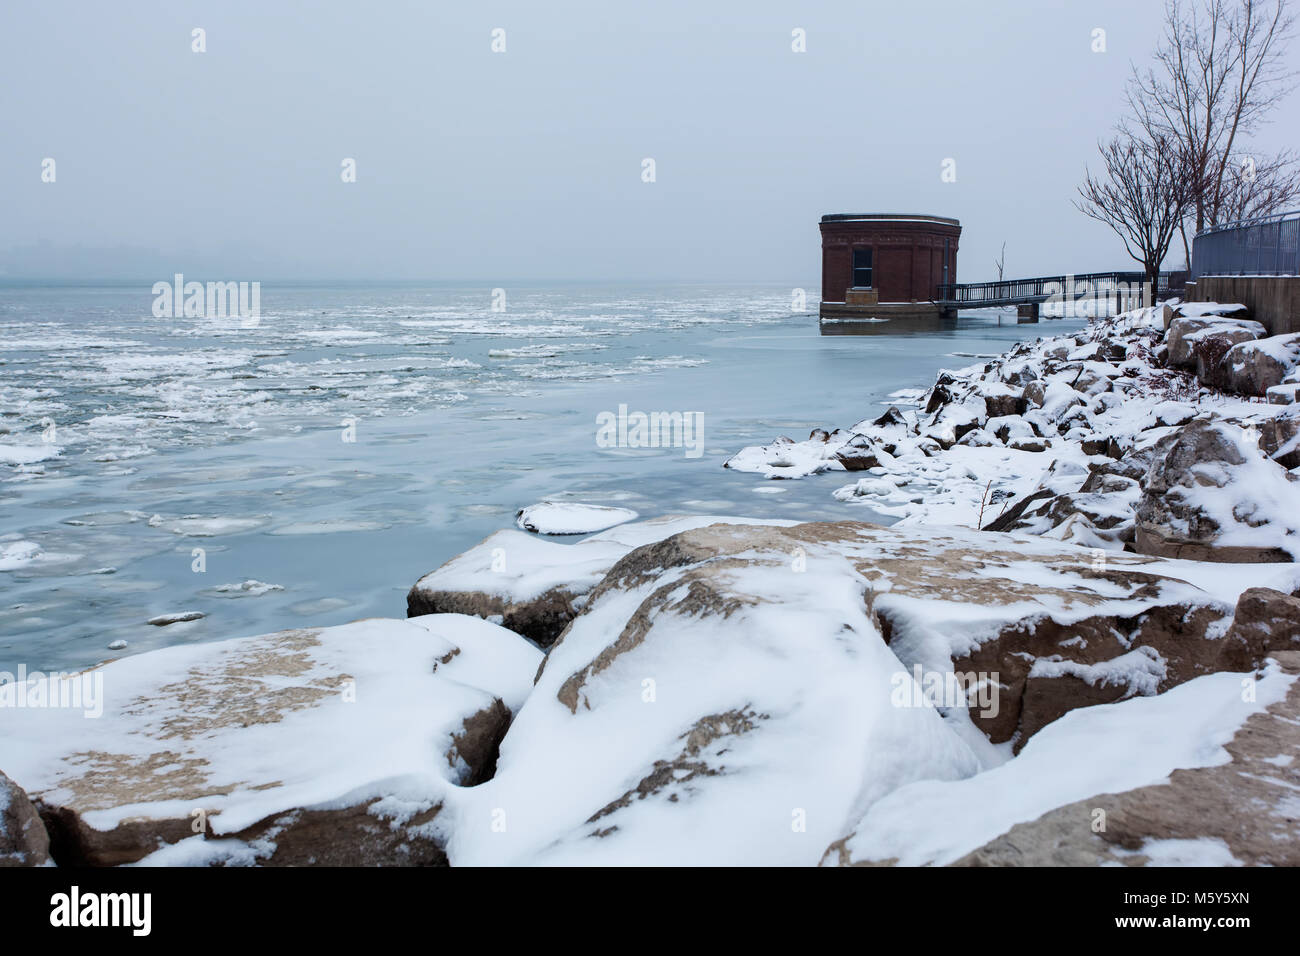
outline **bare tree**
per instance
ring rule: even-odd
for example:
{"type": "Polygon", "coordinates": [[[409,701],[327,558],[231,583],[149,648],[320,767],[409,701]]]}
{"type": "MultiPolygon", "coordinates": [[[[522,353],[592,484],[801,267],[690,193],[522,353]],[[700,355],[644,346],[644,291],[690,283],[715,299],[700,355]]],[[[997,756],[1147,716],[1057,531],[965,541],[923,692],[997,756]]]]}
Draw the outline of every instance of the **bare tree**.
{"type": "Polygon", "coordinates": [[[1005,250],[1006,244],[1004,240],[1001,248],[1001,252],[999,258],[995,260],[994,264],[997,271],[997,278],[999,282],[1003,279],[1005,259],[1005,250]]]}
{"type": "Polygon", "coordinates": [[[1265,156],[1244,155],[1236,165],[1228,167],[1222,186],[1221,222],[1260,217],[1290,209],[1300,202],[1300,163],[1294,153],[1285,151],[1277,154],[1265,156]]]}
{"type": "Polygon", "coordinates": [[[1103,177],[1088,171],[1076,205],[1083,213],[1109,226],[1120,236],[1129,255],[1141,265],[1154,290],[1157,283],[1160,267],[1167,254],[1173,238],[1198,192],[1194,187],[1188,159],[1178,143],[1163,134],[1122,125],[1112,139],[1099,147],[1106,169],[1103,177]]]}
{"type": "MultiPolygon", "coordinates": [[[[1154,66],[1143,71],[1134,68],[1127,95],[1140,125],[1178,142],[1196,193],[1188,214],[1195,231],[1227,221],[1233,193],[1231,170],[1240,162],[1243,143],[1266,119],[1268,112],[1294,87],[1295,75],[1285,59],[1294,21],[1284,0],[1167,0],[1164,33],[1154,66]]],[[[1178,224],[1185,252],[1191,259],[1186,224],[1178,224]]],[[[1256,203],[1262,202],[1266,192],[1257,194],[1256,203]]]]}

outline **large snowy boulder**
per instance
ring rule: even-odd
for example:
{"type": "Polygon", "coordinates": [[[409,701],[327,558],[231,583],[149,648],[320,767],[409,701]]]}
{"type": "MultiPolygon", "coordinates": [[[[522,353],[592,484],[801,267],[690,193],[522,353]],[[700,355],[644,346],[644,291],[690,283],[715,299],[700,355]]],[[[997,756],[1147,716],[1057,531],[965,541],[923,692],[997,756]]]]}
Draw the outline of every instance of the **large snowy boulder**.
{"type": "Polygon", "coordinates": [[[1243,395],[1266,396],[1271,388],[1281,385],[1288,375],[1300,365],[1300,333],[1240,342],[1231,347],[1222,359],[1223,375],[1230,389],[1243,395]]]}
{"type": "Polygon", "coordinates": [[[1226,635],[1220,660],[1225,669],[1249,670],[1255,662],[1280,652],[1300,652],[1300,590],[1294,595],[1265,587],[1252,587],[1243,592],[1237,602],[1231,627],[1226,635]]]}
{"type": "Polygon", "coordinates": [[[1150,465],[1136,519],[1136,548],[1139,553],[1220,562],[1273,562],[1294,560],[1300,552],[1300,484],[1290,480],[1285,470],[1266,457],[1247,431],[1229,422],[1200,419],[1185,426],[1150,465]]]}
{"type": "Polygon", "coordinates": [[[921,781],[902,786],[872,806],[845,837],[831,844],[823,863],[845,865],[1034,865],[1296,863],[1300,839],[1294,806],[1300,775],[1300,680],[1300,655],[1290,654],[1259,678],[1231,673],[1207,674],[1155,697],[1137,697],[1112,704],[1073,711],[1035,736],[1015,759],[969,779],[921,781]]]}
{"type": "Polygon", "coordinates": [[[32,796],[50,831],[55,856],[59,863],[109,865],[142,860],[166,864],[207,863],[393,865],[445,863],[443,805],[453,791],[490,775],[499,741],[528,692],[542,654],[515,634],[476,618],[447,615],[407,620],[370,619],[336,627],[294,630],[212,643],[171,647],[117,660],[63,680],[77,683],[89,708],[27,706],[5,711],[0,762],[32,796]]]}
{"type": "Polygon", "coordinates": [[[1268,388],[1266,398],[1269,404],[1280,405],[1291,405],[1300,403],[1300,381],[1290,381],[1268,388]]]}
{"type": "Polygon", "coordinates": [[[1166,334],[1166,344],[1168,348],[1168,364],[1174,367],[1200,371],[1207,374],[1215,369],[1228,350],[1239,343],[1263,338],[1268,332],[1261,323],[1249,319],[1214,316],[1174,318],[1166,334]]]}
{"type": "Polygon", "coordinates": [[[889,529],[855,522],[772,526],[716,525],[684,532],[630,552],[611,568],[551,650],[532,693],[505,736],[493,780],[459,794],[448,849],[452,864],[575,863],[810,864],[872,804],[908,782],[961,779],[1007,759],[992,742],[1026,738],[1069,708],[1152,694],[1213,669],[1226,605],[1172,575],[1166,562],[1118,554],[1099,567],[1090,552],[1021,535],[991,535],[956,529],[889,529]]]}
{"type": "Polygon", "coordinates": [[[1291,407],[1270,418],[1267,418],[1257,424],[1260,435],[1259,446],[1269,458],[1288,469],[1300,468],[1300,407],[1291,407]]]}
{"type": "Polygon", "coordinates": [[[26,793],[5,774],[0,773],[0,867],[41,866],[49,860],[49,841],[47,831],[37,811],[26,793]]]}
{"type": "Polygon", "coordinates": [[[1167,780],[1121,792],[1099,793],[1058,808],[1030,822],[1023,822],[954,863],[961,866],[1300,866],[1300,822],[1295,795],[1300,786],[1300,653],[1289,652],[1276,655],[1291,683],[1285,697],[1249,717],[1231,739],[1221,744],[1227,761],[1173,770],[1167,780]]]}
{"type": "MultiPolygon", "coordinates": [[[[760,519],[707,516],[665,516],[616,527],[573,544],[553,542],[515,531],[500,531],[420,578],[407,594],[407,617],[441,613],[462,613],[490,619],[544,647],[550,645],[577,613],[587,594],[619,559],[637,547],[689,529],[716,523],[768,523],[760,519]]],[[[777,520],[775,524],[794,524],[777,520]]]]}
{"type": "Polygon", "coordinates": [[[1014,513],[1007,515],[989,530],[1020,531],[1068,540],[1090,547],[1120,548],[1134,538],[1134,512],[1141,498],[1141,490],[1137,481],[1120,475],[1109,475],[1104,478],[1089,477],[1081,491],[1032,500],[1029,496],[1022,500],[1014,513]],[[1092,490],[1087,486],[1090,481],[1097,490],[1092,490]]]}

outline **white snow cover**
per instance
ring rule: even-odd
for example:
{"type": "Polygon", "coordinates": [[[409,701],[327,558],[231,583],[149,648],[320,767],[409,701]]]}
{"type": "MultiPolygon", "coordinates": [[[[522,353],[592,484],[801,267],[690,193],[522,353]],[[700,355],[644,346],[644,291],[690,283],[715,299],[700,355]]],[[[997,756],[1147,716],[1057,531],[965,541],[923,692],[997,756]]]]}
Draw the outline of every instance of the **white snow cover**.
{"type": "MultiPolygon", "coordinates": [[[[463,767],[450,765],[446,754],[464,719],[499,698],[510,708],[520,708],[542,655],[525,640],[487,621],[460,615],[432,615],[410,620],[368,619],[345,625],[161,649],[111,662],[89,673],[102,677],[103,715],[91,720],[73,708],[5,708],[0,764],[23,789],[57,803],[70,799],[87,809],[82,818],[94,828],[109,829],[128,817],[188,817],[200,797],[215,835],[232,833],[287,809],[348,806],[382,796],[381,812],[398,822],[435,805],[459,782],[463,767]],[[141,764],[163,760],[174,773],[159,773],[156,784],[140,788],[141,764]],[[129,793],[132,784],[150,796],[124,805],[111,798],[118,786],[129,793]],[[84,797],[87,788],[104,790],[107,798],[84,797]],[[354,701],[345,695],[344,681],[353,680],[354,701]]],[[[217,850],[200,838],[168,851],[164,862],[207,862],[217,850]]],[[[247,858],[248,848],[227,843],[232,859],[247,858]]]]}
{"type": "Polygon", "coordinates": [[[866,613],[860,581],[842,562],[792,575],[783,552],[770,565],[747,567],[730,576],[733,592],[752,595],[781,594],[781,602],[740,608],[728,616],[659,611],[645,640],[585,683],[575,713],[556,697],[560,687],[618,637],[629,618],[653,591],[672,586],[681,571],[671,571],[638,588],[605,592],[553,648],[536,686],[503,742],[496,777],[484,785],[458,793],[448,853],[453,865],[521,864],[814,864],[843,825],[881,796],[909,780],[969,776],[981,765],[975,751],[933,708],[895,708],[890,700],[891,678],[902,669],[866,613]],[[643,800],[633,793],[626,805],[597,816],[655,771],[657,759],[673,763],[643,800]],[[713,716],[724,731],[689,754],[691,729],[713,716]]]}
{"type": "Polygon", "coordinates": [[[1244,357],[1249,353],[1256,352],[1268,356],[1287,369],[1294,368],[1300,361],[1300,333],[1271,336],[1242,343],[1234,347],[1236,355],[1244,357]]]}
{"type": "Polygon", "coordinates": [[[630,509],[574,502],[547,500],[521,509],[516,515],[516,524],[521,529],[541,534],[556,535],[587,534],[600,531],[637,518],[639,513],[630,509]]]}
{"type": "Polygon", "coordinates": [[[901,787],[870,808],[845,844],[851,860],[861,861],[897,859],[900,865],[949,864],[1009,830],[1014,824],[1030,821],[1055,808],[1100,794],[1116,793],[1164,782],[1175,769],[1214,766],[1230,761],[1223,747],[1250,716],[1283,699],[1293,678],[1273,665],[1255,686],[1256,700],[1243,702],[1242,674],[1219,673],[1202,676],[1153,697],[1137,697],[1113,704],[1074,709],[1036,734],[1015,759],[984,773],[957,781],[924,781],[901,787]]]}
{"type": "Polygon", "coordinates": [[[1229,466],[1219,462],[1198,463],[1191,468],[1196,481],[1167,492],[1214,520],[1219,528],[1216,544],[1229,547],[1277,548],[1300,560],[1300,483],[1290,480],[1284,470],[1261,454],[1254,439],[1237,425],[1219,422],[1212,425],[1228,442],[1235,442],[1244,460],[1239,464],[1229,466]]]}
{"type": "Polygon", "coordinates": [[[1084,664],[1059,658],[1038,658],[1029,671],[1028,678],[1052,678],[1066,676],[1076,677],[1091,686],[1124,685],[1127,690],[1126,696],[1143,695],[1155,695],[1160,682],[1167,676],[1167,664],[1152,647],[1142,646],[1116,658],[1094,664],[1084,664]]]}
{"type": "MultiPolygon", "coordinates": [[[[908,782],[963,779],[1008,759],[1009,747],[991,745],[965,713],[899,705],[891,694],[916,665],[939,674],[1011,622],[1047,615],[1065,624],[1094,615],[1132,616],[1154,603],[1235,601],[1237,577],[1208,594],[1179,578],[1189,563],[1117,554],[1112,562],[1166,579],[1142,589],[1090,574],[1086,556],[1071,547],[1025,535],[1001,534],[997,553],[988,549],[988,535],[959,529],[884,529],[862,526],[847,539],[808,545],[804,573],[792,573],[792,553],[784,547],[747,544],[735,560],[706,558],[599,591],[550,652],[535,687],[504,739],[494,780],[453,797],[456,818],[447,852],[454,864],[813,864],[877,802],[908,782]],[[891,642],[886,645],[868,608],[891,617],[891,642]],[[701,603],[697,568],[707,575],[703,591],[716,599],[701,603]]],[[[1148,694],[1163,663],[1148,650],[1134,650],[1088,673],[1094,681],[1127,683],[1131,693],[1148,694]]],[[[1088,745],[1107,753],[1111,743],[1099,737],[1088,745]]]]}
{"type": "Polygon", "coordinates": [[[572,544],[548,541],[519,531],[501,530],[418,580],[415,587],[422,590],[477,591],[502,597],[509,603],[530,600],[555,587],[565,586],[575,595],[593,588],[618,559],[636,548],[686,530],[716,523],[790,525],[796,521],[718,516],[665,516],[613,528],[572,544]]]}
{"type": "Polygon", "coordinates": [[[848,433],[836,432],[836,440],[830,442],[813,439],[803,442],[796,442],[784,436],[778,438],[769,445],[746,447],[723,463],[724,467],[747,472],[754,472],[773,479],[795,479],[827,471],[844,470],[844,466],[834,457],[852,435],[848,433]]]}
{"type": "Polygon", "coordinates": [[[1245,305],[1239,304],[1229,304],[1210,302],[1183,302],[1178,305],[1178,311],[1181,316],[1192,318],[1220,316],[1229,316],[1240,313],[1244,314],[1248,311],[1245,305]]]}
{"type": "MultiPolygon", "coordinates": [[[[1181,425],[1199,415],[1242,422],[1261,422],[1287,409],[1205,390],[1185,373],[1160,367],[1152,354],[1162,328],[1161,308],[1149,308],[1094,322],[1086,332],[1025,343],[993,361],[942,372],[954,397],[931,415],[918,408],[885,425],[867,419],[848,428],[817,432],[806,442],[780,438],[769,445],[744,447],[727,462],[728,467],[769,477],[803,478],[843,468],[835,455],[866,447],[877,455],[880,465],[855,473],[856,480],[832,490],[835,498],[909,525],[983,526],[1030,493],[1045,487],[1057,495],[1077,492],[1088,474],[1088,465],[1106,462],[1105,456],[1085,453],[1082,441],[1114,439],[1119,445],[1142,448],[1163,437],[1162,427],[1181,425]],[[1041,404],[1020,415],[988,416],[985,401],[1021,392],[1026,382],[1037,382],[1043,389],[1041,404]],[[1130,348],[1123,360],[1100,360],[1098,345],[1110,339],[1124,340],[1130,348]]],[[[1264,482],[1251,522],[1300,513],[1300,484],[1286,485],[1282,470],[1253,450],[1256,466],[1244,480],[1264,482]]],[[[1086,521],[1075,521],[1053,535],[1085,546],[1118,549],[1123,545],[1114,535],[1096,534],[1086,521]]],[[[1195,302],[1181,307],[1188,314],[1215,316],[1241,309],[1237,306],[1195,302]]],[[[1281,521],[1274,536],[1284,534],[1289,522],[1281,521]]],[[[1242,494],[1246,486],[1239,482],[1230,493],[1242,494]]],[[[928,393],[913,396],[923,408],[928,393]]],[[[1052,526],[1044,525],[1036,533],[1049,533],[1052,526]]]]}

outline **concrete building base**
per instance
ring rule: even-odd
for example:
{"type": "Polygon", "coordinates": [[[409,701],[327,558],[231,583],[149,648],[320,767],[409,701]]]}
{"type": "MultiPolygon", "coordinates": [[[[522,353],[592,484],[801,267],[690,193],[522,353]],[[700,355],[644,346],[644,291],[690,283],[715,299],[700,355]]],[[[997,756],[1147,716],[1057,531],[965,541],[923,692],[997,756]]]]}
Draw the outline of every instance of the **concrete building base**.
{"type": "Polygon", "coordinates": [[[1238,303],[1247,307],[1253,319],[1262,323],[1272,335],[1300,332],[1300,276],[1201,276],[1195,282],[1186,284],[1184,295],[1185,301],[1202,302],[1238,303]]]}
{"type": "Polygon", "coordinates": [[[821,334],[872,334],[893,333],[901,330],[912,331],[938,330],[950,326],[957,318],[957,312],[928,302],[906,303],[884,303],[867,306],[845,303],[821,302],[819,311],[821,334]]]}

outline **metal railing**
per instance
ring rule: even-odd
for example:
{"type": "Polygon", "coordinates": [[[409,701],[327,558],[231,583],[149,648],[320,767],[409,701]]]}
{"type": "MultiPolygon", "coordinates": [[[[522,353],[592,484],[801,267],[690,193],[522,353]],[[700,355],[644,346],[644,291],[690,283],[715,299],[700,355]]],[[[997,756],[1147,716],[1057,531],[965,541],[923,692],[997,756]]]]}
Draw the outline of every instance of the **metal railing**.
{"type": "Polygon", "coordinates": [[[1204,275],[1300,275],[1300,210],[1265,217],[1243,220],[1203,230],[1194,237],[1191,276],[1193,280],[1204,275]]]}
{"type": "MultiPolygon", "coordinates": [[[[1065,275],[975,283],[941,284],[937,287],[936,301],[944,304],[977,308],[1045,301],[1054,295],[1073,299],[1106,298],[1128,295],[1135,296],[1141,292],[1147,276],[1142,272],[1109,272],[1087,274],[1065,275]]],[[[1169,274],[1160,273],[1156,297],[1167,291],[1169,274]]]]}

